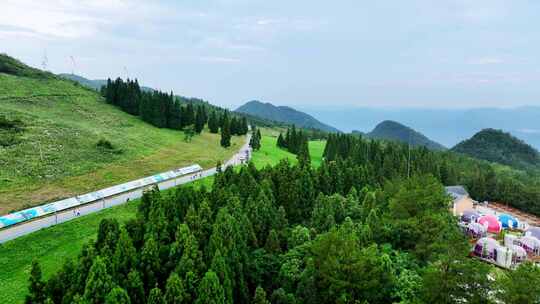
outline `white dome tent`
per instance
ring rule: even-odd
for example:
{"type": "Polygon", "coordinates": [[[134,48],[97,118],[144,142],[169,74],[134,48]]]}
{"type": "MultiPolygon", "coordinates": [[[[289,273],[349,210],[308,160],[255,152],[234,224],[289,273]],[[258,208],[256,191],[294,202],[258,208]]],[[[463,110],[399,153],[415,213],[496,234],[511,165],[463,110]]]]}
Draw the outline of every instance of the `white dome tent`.
{"type": "Polygon", "coordinates": [[[467,233],[470,237],[475,238],[481,238],[486,236],[487,234],[487,228],[483,225],[479,223],[475,222],[474,222],[467,224],[467,233]]]}
{"type": "Polygon", "coordinates": [[[540,240],[534,237],[530,236],[526,236],[519,239],[519,242],[521,246],[527,253],[531,253],[535,255],[539,255],[540,253],[540,240]]]}
{"type": "Polygon", "coordinates": [[[476,256],[483,258],[492,260],[496,261],[496,249],[500,246],[496,240],[492,238],[487,237],[483,237],[477,241],[473,251],[476,256]]]}

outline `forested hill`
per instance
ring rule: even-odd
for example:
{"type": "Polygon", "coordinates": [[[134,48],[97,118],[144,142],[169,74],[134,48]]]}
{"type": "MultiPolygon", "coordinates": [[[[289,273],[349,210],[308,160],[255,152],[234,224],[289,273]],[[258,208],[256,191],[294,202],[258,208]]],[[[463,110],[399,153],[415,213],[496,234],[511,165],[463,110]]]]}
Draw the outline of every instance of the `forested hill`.
{"type": "Polygon", "coordinates": [[[406,143],[410,143],[414,146],[424,146],[431,150],[446,150],[446,148],[440,144],[431,140],[422,134],[406,126],[394,121],[387,120],[382,122],[375,127],[373,131],[370,132],[366,135],[370,138],[388,140],[396,141],[406,143]]]}
{"type": "Polygon", "coordinates": [[[476,134],[471,138],[464,141],[452,148],[452,151],[469,155],[476,158],[511,166],[517,168],[523,169],[533,167],[540,167],[540,156],[538,151],[523,141],[507,133],[500,130],[490,129],[484,129],[476,134]]]}
{"type": "Polygon", "coordinates": [[[310,129],[316,129],[329,132],[340,132],[335,128],[319,121],[310,115],[286,106],[275,106],[270,103],[264,103],[254,100],[247,103],[236,109],[236,112],[244,113],[270,120],[289,124],[293,124],[301,128],[310,129]]]}

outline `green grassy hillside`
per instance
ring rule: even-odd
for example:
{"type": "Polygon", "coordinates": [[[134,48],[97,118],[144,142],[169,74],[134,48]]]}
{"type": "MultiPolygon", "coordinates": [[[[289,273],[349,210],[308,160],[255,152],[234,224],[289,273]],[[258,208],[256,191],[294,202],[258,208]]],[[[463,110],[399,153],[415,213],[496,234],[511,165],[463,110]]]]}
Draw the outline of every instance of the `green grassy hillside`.
{"type": "MultiPolygon", "coordinates": [[[[275,165],[281,160],[287,158],[291,163],[295,164],[297,161],[297,156],[283,149],[277,148],[277,136],[279,132],[268,129],[262,131],[263,135],[261,141],[261,150],[253,152],[253,163],[259,168],[268,165],[275,165]]],[[[321,163],[326,141],[309,141],[309,148],[312,165],[318,167],[321,163]]]]}
{"type": "Polygon", "coordinates": [[[219,146],[219,135],[204,132],[189,143],[183,142],[184,134],[179,131],[156,128],[104,102],[98,94],[75,83],[44,73],[29,77],[16,75],[35,75],[19,70],[11,74],[0,73],[0,168],[0,214],[45,202],[109,186],[130,180],[198,162],[202,167],[211,167],[219,160],[226,160],[243,144],[244,138],[234,138],[230,149],[224,149],[219,146]],[[113,150],[96,146],[101,138],[113,143],[113,150]]]}

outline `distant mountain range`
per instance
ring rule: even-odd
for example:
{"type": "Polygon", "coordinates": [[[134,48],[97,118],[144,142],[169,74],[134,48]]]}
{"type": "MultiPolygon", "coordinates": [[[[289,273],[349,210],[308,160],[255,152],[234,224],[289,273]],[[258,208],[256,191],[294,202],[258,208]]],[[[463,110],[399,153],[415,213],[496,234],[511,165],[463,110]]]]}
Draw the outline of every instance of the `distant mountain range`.
{"type": "Polygon", "coordinates": [[[259,101],[253,100],[239,107],[236,112],[248,114],[270,120],[288,124],[293,124],[299,127],[309,129],[316,129],[331,132],[339,132],[339,130],[333,127],[319,121],[310,115],[286,106],[275,106],[270,103],[264,103],[259,101]]]}
{"type": "Polygon", "coordinates": [[[440,144],[428,138],[424,135],[404,125],[394,121],[387,120],[382,122],[376,126],[373,130],[365,135],[370,138],[377,139],[396,141],[405,143],[409,143],[413,146],[423,146],[431,150],[435,150],[440,151],[448,149],[440,144]]]}
{"type": "MultiPolygon", "coordinates": [[[[102,86],[106,85],[107,84],[107,80],[103,79],[99,79],[91,80],[81,76],[74,74],[73,74],[62,73],[57,75],[60,76],[60,77],[74,81],[78,82],[80,84],[93,89],[96,90],[100,90],[102,86]]],[[[155,89],[149,87],[141,86],[142,91],[155,91],[155,89]]]]}
{"type": "Polygon", "coordinates": [[[364,132],[369,132],[380,122],[386,120],[392,120],[408,126],[422,133],[429,138],[450,148],[465,139],[471,137],[481,130],[490,128],[503,130],[525,141],[537,149],[540,149],[540,107],[535,106],[511,108],[491,108],[455,109],[405,108],[401,109],[345,107],[336,106],[320,107],[313,106],[308,108],[297,107],[301,110],[305,110],[314,117],[339,129],[346,132],[357,130],[364,132]]]}
{"type": "Polygon", "coordinates": [[[500,130],[490,129],[486,129],[479,132],[469,139],[463,141],[451,149],[455,152],[466,154],[472,157],[502,164],[522,169],[530,168],[532,166],[536,167],[540,166],[540,155],[538,151],[523,141],[507,133],[500,130]]]}

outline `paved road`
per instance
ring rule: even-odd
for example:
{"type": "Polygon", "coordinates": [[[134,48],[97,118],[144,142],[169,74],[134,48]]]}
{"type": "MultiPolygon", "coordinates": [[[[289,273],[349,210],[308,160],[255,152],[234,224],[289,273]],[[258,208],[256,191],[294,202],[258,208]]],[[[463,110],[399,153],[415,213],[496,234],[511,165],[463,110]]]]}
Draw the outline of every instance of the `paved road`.
{"type": "MultiPolygon", "coordinates": [[[[47,227],[53,226],[76,218],[108,208],[122,204],[130,200],[133,200],[141,197],[144,189],[137,189],[119,195],[108,197],[98,201],[86,204],[70,210],[62,211],[52,215],[46,216],[8,228],[0,230],[0,243],[2,243],[47,227]]],[[[158,183],[159,190],[163,190],[183,184],[195,181],[195,180],[216,174],[216,167],[193,174],[165,181],[158,183]]],[[[233,166],[238,165],[246,161],[251,155],[251,151],[249,145],[251,135],[248,134],[245,143],[237,153],[233,157],[223,164],[223,167],[233,166]]]]}

